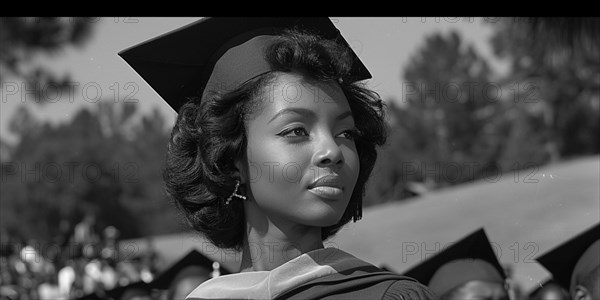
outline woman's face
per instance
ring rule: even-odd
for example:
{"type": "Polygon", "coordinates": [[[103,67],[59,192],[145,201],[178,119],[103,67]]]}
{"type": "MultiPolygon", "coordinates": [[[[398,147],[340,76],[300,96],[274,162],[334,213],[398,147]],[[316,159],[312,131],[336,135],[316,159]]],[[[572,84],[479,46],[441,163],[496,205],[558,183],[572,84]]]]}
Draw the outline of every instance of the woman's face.
{"type": "Polygon", "coordinates": [[[334,225],[340,220],[349,202],[359,174],[359,160],[353,136],[353,132],[356,128],[348,102],[339,85],[334,82],[325,83],[312,81],[300,75],[291,73],[277,73],[276,78],[263,92],[261,102],[263,107],[250,117],[246,124],[247,140],[248,177],[246,182],[258,207],[271,219],[287,220],[297,224],[322,227],[334,225]],[[326,180],[315,185],[317,179],[326,180]]]}
{"type": "Polygon", "coordinates": [[[543,288],[541,289],[539,299],[542,300],[569,300],[567,299],[571,298],[566,296],[566,291],[563,290],[560,286],[550,283],[543,288]]]}
{"type": "Polygon", "coordinates": [[[509,298],[508,294],[504,288],[502,284],[491,282],[472,280],[463,285],[463,286],[458,292],[451,297],[448,298],[442,297],[443,299],[456,300],[508,300],[509,298]]]}

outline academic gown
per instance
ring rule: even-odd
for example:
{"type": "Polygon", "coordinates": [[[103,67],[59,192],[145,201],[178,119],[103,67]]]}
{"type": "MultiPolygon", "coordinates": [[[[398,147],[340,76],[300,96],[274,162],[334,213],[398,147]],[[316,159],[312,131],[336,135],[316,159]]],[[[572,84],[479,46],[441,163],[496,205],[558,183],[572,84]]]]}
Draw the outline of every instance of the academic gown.
{"type": "Polygon", "coordinates": [[[211,279],[201,284],[187,296],[186,300],[213,299],[400,299],[404,300],[419,299],[435,299],[433,295],[428,288],[411,278],[382,270],[337,248],[330,247],[307,252],[293,259],[270,271],[261,271],[245,272],[225,275],[211,279]]]}

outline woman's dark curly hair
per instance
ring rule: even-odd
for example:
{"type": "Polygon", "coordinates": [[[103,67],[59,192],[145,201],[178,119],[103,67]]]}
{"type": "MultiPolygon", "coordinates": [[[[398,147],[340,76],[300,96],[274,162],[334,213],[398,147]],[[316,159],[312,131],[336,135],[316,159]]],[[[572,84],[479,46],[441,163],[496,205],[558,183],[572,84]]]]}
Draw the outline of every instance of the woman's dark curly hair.
{"type": "MultiPolygon", "coordinates": [[[[245,159],[247,140],[245,123],[261,104],[260,96],[264,89],[276,76],[272,71],[246,83],[231,93],[207,95],[200,101],[199,97],[193,97],[181,108],[168,145],[164,177],[167,193],[191,226],[203,234],[218,247],[241,249],[245,230],[244,208],[241,201],[233,201],[227,206],[224,201],[233,191],[239,172],[234,165],[235,159],[245,159]]],[[[342,46],[335,41],[325,39],[318,35],[298,30],[287,30],[266,51],[266,58],[274,71],[299,73],[313,80],[338,82],[347,98],[359,133],[355,140],[360,163],[359,175],[348,205],[340,221],[335,225],[322,228],[322,240],[329,238],[351,220],[357,221],[362,215],[362,199],[365,193],[365,187],[377,157],[376,147],[384,144],[387,137],[384,115],[384,103],[376,93],[353,81],[351,76],[352,56],[347,47],[342,46]]]]}

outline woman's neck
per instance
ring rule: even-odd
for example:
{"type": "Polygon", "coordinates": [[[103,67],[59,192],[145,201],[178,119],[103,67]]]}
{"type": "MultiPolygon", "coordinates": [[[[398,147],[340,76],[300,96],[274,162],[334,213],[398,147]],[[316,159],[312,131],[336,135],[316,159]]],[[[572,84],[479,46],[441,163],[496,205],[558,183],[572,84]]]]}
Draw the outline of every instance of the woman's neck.
{"type": "Polygon", "coordinates": [[[321,238],[321,227],[316,227],[293,224],[288,221],[269,219],[265,216],[261,214],[246,213],[246,229],[243,247],[241,268],[240,272],[259,271],[270,271],[292,259],[304,253],[324,247],[321,238]]]}

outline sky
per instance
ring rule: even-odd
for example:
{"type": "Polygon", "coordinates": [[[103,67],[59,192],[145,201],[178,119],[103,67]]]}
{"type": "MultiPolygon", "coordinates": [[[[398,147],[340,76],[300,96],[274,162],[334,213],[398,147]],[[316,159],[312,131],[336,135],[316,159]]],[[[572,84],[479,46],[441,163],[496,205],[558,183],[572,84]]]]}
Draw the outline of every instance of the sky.
{"type": "MultiPolygon", "coordinates": [[[[136,74],[116,53],[144,41],[200,19],[201,17],[188,18],[178,17],[106,17],[91,19],[95,24],[91,38],[82,48],[68,47],[59,53],[52,56],[41,56],[36,58],[36,62],[48,68],[58,75],[69,74],[76,85],[76,89],[58,94],[49,86],[45,90],[47,99],[51,99],[50,103],[42,106],[36,105],[20,79],[7,77],[1,87],[0,112],[0,138],[12,143],[16,138],[9,133],[7,124],[19,105],[26,104],[38,119],[54,123],[67,121],[82,107],[94,108],[101,101],[111,101],[115,103],[137,101],[141,111],[146,113],[156,106],[165,116],[168,124],[173,124],[176,114],[143,79],[136,74]]],[[[330,17],[356,53],[372,73],[373,78],[366,82],[369,87],[379,93],[383,100],[402,99],[402,71],[415,53],[423,46],[425,37],[436,32],[447,33],[451,30],[457,30],[467,44],[472,44],[478,52],[492,63],[492,67],[500,74],[506,71],[506,64],[494,57],[489,42],[497,18],[387,17],[330,17]]]]}

